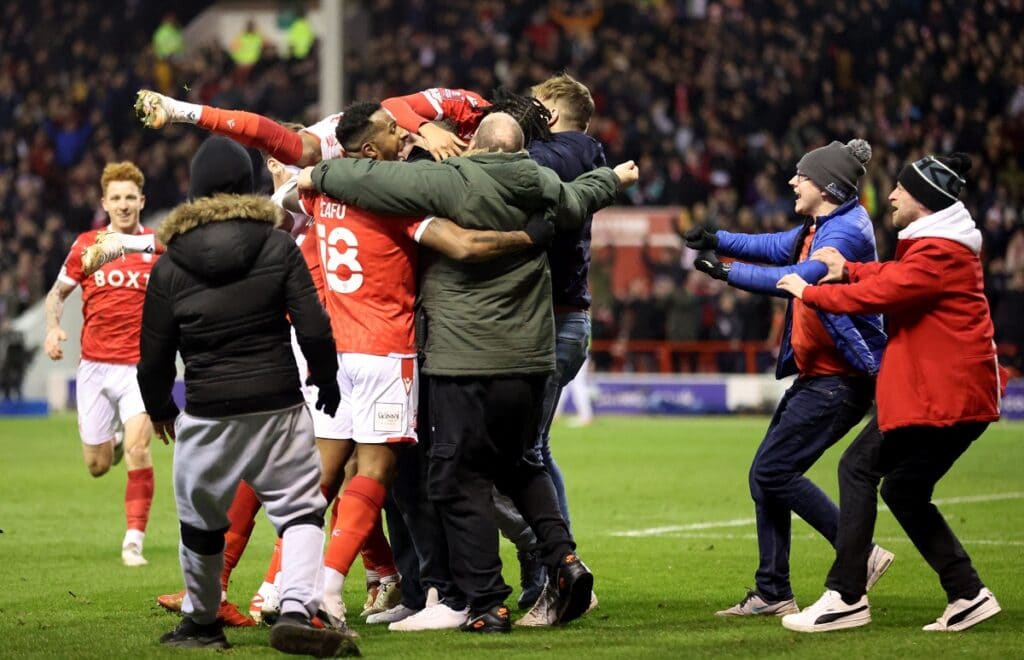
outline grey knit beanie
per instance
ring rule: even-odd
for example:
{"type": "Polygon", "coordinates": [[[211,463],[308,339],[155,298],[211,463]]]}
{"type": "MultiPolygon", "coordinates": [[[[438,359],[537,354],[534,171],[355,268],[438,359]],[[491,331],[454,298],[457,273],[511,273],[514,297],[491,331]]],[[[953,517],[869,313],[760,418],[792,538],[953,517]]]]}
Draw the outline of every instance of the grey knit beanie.
{"type": "Polygon", "coordinates": [[[810,151],[801,158],[797,165],[797,173],[808,177],[820,188],[831,195],[841,204],[856,196],[858,192],[857,180],[866,172],[864,165],[870,160],[872,153],[869,143],[862,139],[853,139],[845,145],[837,141],[833,141],[829,145],[810,151]]]}

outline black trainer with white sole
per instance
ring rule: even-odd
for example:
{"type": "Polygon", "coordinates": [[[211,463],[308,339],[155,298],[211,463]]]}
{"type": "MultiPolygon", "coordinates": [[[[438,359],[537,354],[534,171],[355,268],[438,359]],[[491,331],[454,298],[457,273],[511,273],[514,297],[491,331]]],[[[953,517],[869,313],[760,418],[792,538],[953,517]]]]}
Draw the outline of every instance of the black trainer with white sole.
{"type": "Polygon", "coordinates": [[[231,647],[223,633],[223,624],[219,619],[209,624],[199,624],[189,617],[185,615],[175,629],[161,636],[160,643],[164,645],[182,648],[202,648],[227,649],[231,647]]]}
{"type": "Polygon", "coordinates": [[[281,614],[271,628],[270,635],[270,644],[274,649],[286,653],[298,655],[307,655],[319,658],[338,657],[357,657],[361,654],[355,642],[349,637],[337,631],[324,628],[316,628],[308,618],[296,613],[289,612],[281,614]]]}

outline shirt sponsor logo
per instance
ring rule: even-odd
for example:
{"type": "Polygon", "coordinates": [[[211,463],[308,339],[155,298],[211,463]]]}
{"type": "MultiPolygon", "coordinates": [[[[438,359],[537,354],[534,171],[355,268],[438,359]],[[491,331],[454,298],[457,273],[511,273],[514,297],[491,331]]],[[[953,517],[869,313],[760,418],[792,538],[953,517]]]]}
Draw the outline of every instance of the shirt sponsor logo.
{"type": "Polygon", "coordinates": [[[375,432],[400,433],[404,430],[402,424],[404,408],[403,404],[375,403],[373,411],[375,432]]]}
{"type": "Polygon", "coordinates": [[[107,286],[140,289],[145,289],[150,277],[150,273],[142,273],[131,270],[110,269],[108,270],[98,270],[93,274],[93,278],[96,285],[100,287],[107,286]]]}

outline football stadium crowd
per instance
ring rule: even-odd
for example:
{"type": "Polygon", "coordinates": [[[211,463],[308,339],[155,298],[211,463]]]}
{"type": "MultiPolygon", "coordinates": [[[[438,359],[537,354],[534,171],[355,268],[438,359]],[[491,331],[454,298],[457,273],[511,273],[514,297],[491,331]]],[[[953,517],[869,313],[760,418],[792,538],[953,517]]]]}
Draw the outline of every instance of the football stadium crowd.
{"type": "MultiPolygon", "coordinates": [[[[1024,351],[1024,169],[1018,155],[1024,148],[1024,4],[1018,0],[965,3],[948,0],[777,0],[770,3],[594,0],[549,2],[453,0],[445,3],[381,1],[348,3],[345,90],[349,99],[377,99],[435,86],[472,89],[487,95],[498,84],[519,91],[557,71],[567,70],[591,88],[598,109],[589,131],[604,144],[609,162],[636,159],[644,178],[618,201],[624,205],[678,206],[681,232],[694,222],[747,233],[792,227],[792,195],[786,184],[799,155],[832,139],[866,138],[875,150],[859,193],[875,224],[880,257],[891,258],[895,240],[885,200],[901,164],[925,152],[970,152],[976,165],[963,200],[984,233],[986,285],[999,341],[1024,351]]],[[[133,0],[99,4],[38,0],[28,14],[17,1],[0,12],[0,320],[15,316],[42,297],[55,279],[73,235],[105,221],[96,184],[104,163],[127,158],[146,173],[146,213],[172,207],[186,198],[189,159],[202,137],[192,129],[175,128],[171,138],[142,131],[131,110],[136,90],[146,86],[196,102],[253,110],[282,120],[312,122],[333,108],[317,108],[316,47],[304,57],[290,56],[265,43],[252,66],[217,48],[155,54],[153,36],[163,18],[161,10],[133,0]]],[[[601,268],[616,258],[613,250],[596,251],[594,275],[595,339],[768,339],[772,324],[745,320],[770,318],[763,299],[727,292],[705,282],[683,285],[690,271],[685,253],[660,247],[647,251],[649,276],[612,288],[601,268]]],[[[183,3],[183,24],[204,3],[183,3]]]]}

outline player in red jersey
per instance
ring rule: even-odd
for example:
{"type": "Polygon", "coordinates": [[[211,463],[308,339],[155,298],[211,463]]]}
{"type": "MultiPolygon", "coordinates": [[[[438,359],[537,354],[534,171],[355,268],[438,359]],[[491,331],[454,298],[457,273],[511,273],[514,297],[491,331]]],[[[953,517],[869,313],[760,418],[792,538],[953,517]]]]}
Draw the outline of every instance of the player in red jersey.
{"type": "Polygon", "coordinates": [[[91,230],[78,236],[45,302],[47,330],[43,348],[52,360],[63,358],[62,342],[68,338],[60,325],[65,300],[78,285],[82,287],[83,323],[81,341],[81,358],[77,371],[77,399],[78,424],[86,467],[94,477],[102,476],[124,456],[128,472],[125,502],[127,529],[122,545],[122,561],[127,566],[141,566],[147,563],[141,552],[154,491],[154,478],[149,444],[153,429],[141,398],[136,378],[140,338],[142,308],[149,276],[158,255],[150,253],[134,253],[107,264],[89,275],[83,270],[82,253],[104,231],[134,236],[151,235],[152,231],[141,226],[140,214],[145,202],[143,173],[131,162],[107,164],[101,176],[102,204],[110,219],[110,225],[104,230],[91,230]],[[119,427],[124,429],[123,444],[117,444],[116,437],[119,427]]]}
{"type": "MultiPolygon", "coordinates": [[[[228,136],[246,146],[258,148],[284,163],[307,167],[323,160],[344,155],[344,149],[338,144],[334,131],[341,114],[330,115],[297,134],[283,125],[261,115],[245,111],[224,109],[185,102],[148,90],[140,90],[135,105],[136,112],[146,126],[158,129],[170,123],[192,123],[213,132],[228,136]]],[[[547,118],[543,105],[533,99],[514,94],[502,88],[495,91],[493,103],[474,92],[460,89],[432,88],[414,94],[387,99],[381,103],[401,128],[417,136],[418,142],[438,160],[460,154],[482,119],[488,112],[501,111],[510,113],[523,128],[527,141],[547,135],[547,118]],[[454,133],[441,127],[435,121],[444,119],[453,129],[454,133]]]]}
{"type": "MultiPolygon", "coordinates": [[[[416,442],[415,422],[418,392],[413,307],[417,289],[416,278],[417,243],[456,259],[482,260],[535,245],[528,232],[469,231],[444,218],[401,218],[377,216],[317,193],[299,196],[293,190],[285,199],[286,208],[292,204],[313,217],[326,293],[326,302],[339,354],[339,381],[343,401],[325,436],[338,441],[335,454],[340,466],[354,451],[357,456],[357,473],[341,496],[338,516],[325,557],[325,593],[322,605],[333,625],[344,626],[344,607],[341,596],[345,575],[379,515],[395,467],[397,446],[416,442]]],[[[349,157],[397,160],[409,136],[390,113],[377,103],[356,103],[346,109],[335,135],[349,157]]]]}

